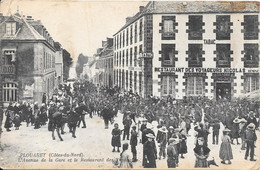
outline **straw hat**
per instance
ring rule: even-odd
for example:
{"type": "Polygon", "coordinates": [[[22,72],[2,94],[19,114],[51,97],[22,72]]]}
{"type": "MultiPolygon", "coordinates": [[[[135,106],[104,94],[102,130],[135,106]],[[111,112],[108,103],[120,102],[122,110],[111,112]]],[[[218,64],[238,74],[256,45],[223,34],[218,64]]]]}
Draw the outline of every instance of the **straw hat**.
{"type": "Polygon", "coordinates": [[[173,126],[170,126],[169,129],[174,129],[173,126]]]}
{"type": "Polygon", "coordinates": [[[225,132],[231,132],[231,130],[227,128],[226,128],[222,131],[225,132]]]}
{"type": "Polygon", "coordinates": [[[165,126],[164,125],[163,127],[158,130],[165,133],[167,132],[167,130],[165,126]]]}
{"type": "Polygon", "coordinates": [[[240,123],[240,119],[239,118],[235,118],[233,121],[233,123],[240,123]]]}
{"type": "Polygon", "coordinates": [[[146,137],[154,139],[156,137],[152,134],[150,133],[146,135],[146,137]]]}
{"type": "Polygon", "coordinates": [[[153,125],[149,123],[148,123],[146,127],[148,128],[146,129],[153,129],[153,125]]]}
{"type": "Polygon", "coordinates": [[[255,124],[251,123],[246,127],[249,129],[250,129],[254,130],[255,128],[255,124]]]}

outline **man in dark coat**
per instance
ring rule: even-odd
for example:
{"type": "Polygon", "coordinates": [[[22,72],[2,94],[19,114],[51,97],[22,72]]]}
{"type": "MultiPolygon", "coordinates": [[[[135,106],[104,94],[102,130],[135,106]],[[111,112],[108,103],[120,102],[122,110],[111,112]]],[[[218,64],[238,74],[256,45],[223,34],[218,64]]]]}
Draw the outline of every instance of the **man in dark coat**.
{"type": "Polygon", "coordinates": [[[0,107],[0,133],[2,133],[2,128],[3,114],[4,112],[1,105],[0,107]]]}
{"type": "Polygon", "coordinates": [[[81,118],[79,122],[78,123],[78,127],[79,127],[82,120],[83,124],[83,127],[81,128],[86,128],[85,118],[85,114],[87,114],[84,112],[90,112],[87,110],[89,110],[87,106],[82,102],[81,102],[78,107],[75,108],[75,111],[79,114],[81,118]]]}
{"type": "Polygon", "coordinates": [[[137,162],[137,152],[136,148],[137,144],[137,137],[136,126],[132,126],[131,134],[130,143],[131,147],[131,151],[133,155],[132,163],[133,162],[137,162]]]}
{"type": "Polygon", "coordinates": [[[250,123],[247,127],[246,132],[245,130],[245,135],[246,147],[247,145],[246,150],[245,157],[246,161],[248,156],[249,156],[249,151],[250,153],[250,161],[257,161],[254,158],[254,143],[257,139],[257,137],[255,131],[255,125],[252,123],[250,123]]]}
{"type": "Polygon", "coordinates": [[[127,140],[129,140],[129,133],[132,122],[132,121],[129,115],[127,115],[125,119],[123,120],[124,130],[123,139],[124,141],[126,136],[127,136],[127,140]]]}
{"type": "Polygon", "coordinates": [[[143,149],[144,157],[144,159],[143,164],[144,168],[156,168],[157,151],[156,148],[154,140],[155,136],[152,134],[150,133],[145,136],[149,139],[144,143],[143,149]]]}
{"type": "Polygon", "coordinates": [[[105,125],[105,129],[108,129],[109,119],[110,121],[110,115],[111,115],[109,107],[108,107],[106,103],[103,109],[102,108],[101,114],[104,120],[105,125]]]}

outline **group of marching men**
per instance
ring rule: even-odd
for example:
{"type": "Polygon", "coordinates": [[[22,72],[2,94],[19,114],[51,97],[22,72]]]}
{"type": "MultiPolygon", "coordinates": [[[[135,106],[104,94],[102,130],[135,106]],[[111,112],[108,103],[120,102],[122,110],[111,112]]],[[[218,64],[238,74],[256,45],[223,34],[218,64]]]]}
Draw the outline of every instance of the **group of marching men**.
{"type": "MultiPolygon", "coordinates": [[[[185,98],[182,100],[176,100],[170,96],[166,99],[154,97],[143,98],[131,91],[127,92],[123,91],[118,88],[108,88],[102,87],[98,88],[90,82],[86,81],[76,81],[72,87],[65,85],[61,85],[58,92],[54,94],[51,100],[47,102],[44,94],[42,104],[40,107],[37,102],[33,104],[27,103],[11,103],[5,111],[6,119],[4,127],[9,131],[13,123],[16,131],[24,120],[27,125],[32,124],[36,130],[48,123],[48,129],[53,132],[52,136],[55,140],[54,133],[55,128],[61,141],[63,140],[59,132],[64,133],[64,127],[66,122],[68,125],[73,138],[77,137],[75,136],[76,127],[79,127],[81,122],[84,124],[82,128],[86,128],[85,118],[86,112],[90,118],[95,114],[104,119],[105,129],[108,129],[109,121],[112,125],[119,110],[124,114],[122,122],[124,126],[123,130],[120,130],[116,122],[112,131],[112,140],[113,152],[118,151],[121,146],[121,132],[123,131],[123,140],[130,138],[131,149],[133,156],[132,162],[137,162],[137,153],[136,148],[138,141],[138,133],[142,133],[141,143],[143,144],[143,167],[156,167],[157,152],[156,148],[155,141],[159,144],[159,159],[167,157],[168,167],[178,167],[179,159],[184,157],[183,154],[187,153],[187,147],[186,143],[189,131],[193,122],[195,126],[194,129],[196,131],[194,152],[196,156],[196,167],[207,167],[211,164],[215,164],[215,161],[206,161],[210,150],[207,145],[209,132],[209,128],[212,127],[213,131],[212,137],[213,143],[218,145],[220,124],[221,123],[225,126],[226,142],[234,144],[233,140],[240,138],[242,142],[241,149],[246,149],[245,160],[250,155],[250,160],[254,161],[254,148],[256,139],[255,130],[260,125],[255,118],[259,118],[259,103],[246,100],[247,99],[238,99],[231,101],[221,100],[217,101],[208,99],[203,97],[193,98],[185,98]],[[159,129],[156,136],[150,124],[156,121],[159,129]],[[143,119],[141,127],[138,120],[143,119]],[[251,128],[253,133],[246,134],[251,128]]],[[[225,153],[221,152],[220,156],[224,163],[233,159],[231,147],[225,146],[230,153],[225,153]]],[[[121,156],[126,156],[125,152],[129,146],[123,145],[121,156]]],[[[123,160],[123,167],[128,166],[123,160]]]]}

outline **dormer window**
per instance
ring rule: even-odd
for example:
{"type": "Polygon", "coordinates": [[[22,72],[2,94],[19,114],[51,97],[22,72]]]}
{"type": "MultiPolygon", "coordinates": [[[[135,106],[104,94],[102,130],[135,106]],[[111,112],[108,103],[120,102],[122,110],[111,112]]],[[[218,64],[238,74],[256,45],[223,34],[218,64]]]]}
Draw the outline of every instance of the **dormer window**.
{"type": "Polygon", "coordinates": [[[16,31],[16,23],[14,22],[8,22],[10,23],[6,23],[6,34],[7,36],[11,36],[15,35],[16,31]]]}

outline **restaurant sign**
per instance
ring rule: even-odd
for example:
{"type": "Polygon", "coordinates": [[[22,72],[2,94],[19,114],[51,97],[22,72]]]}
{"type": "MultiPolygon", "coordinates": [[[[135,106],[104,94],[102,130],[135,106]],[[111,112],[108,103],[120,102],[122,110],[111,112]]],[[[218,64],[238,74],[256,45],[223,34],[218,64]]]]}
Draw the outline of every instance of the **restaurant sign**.
{"type": "Polygon", "coordinates": [[[181,67],[155,67],[155,72],[172,72],[176,73],[180,72],[187,73],[257,73],[259,72],[258,68],[211,68],[193,67],[187,67],[189,68],[181,67]]]}

